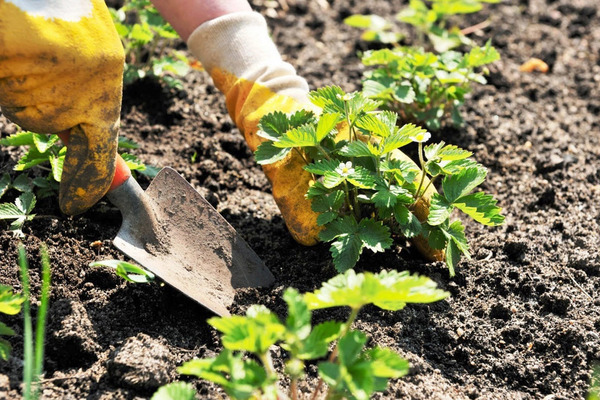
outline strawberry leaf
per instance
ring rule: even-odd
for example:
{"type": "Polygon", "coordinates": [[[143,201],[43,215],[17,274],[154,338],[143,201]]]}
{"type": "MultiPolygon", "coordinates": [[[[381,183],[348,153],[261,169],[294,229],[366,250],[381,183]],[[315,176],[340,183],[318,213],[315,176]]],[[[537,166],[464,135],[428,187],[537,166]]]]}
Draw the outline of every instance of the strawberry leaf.
{"type": "Polygon", "coordinates": [[[451,213],[454,208],[453,204],[448,202],[444,197],[436,193],[431,197],[428,219],[427,223],[432,226],[440,225],[449,218],[451,213]]]}
{"type": "Polygon", "coordinates": [[[274,142],[268,141],[260,144],[255,152],[255,157],[258,164],[263,165],[267,164],[271,164],[284,159],[291,150],[291,148],[278,148],[273,145],[274,142]]]}
{"type": "Polygon", "coordinates": [[[496,206],[497,200],[491,195],[487,195],[483,192],[479,192],[461,197],[453,203],[456,207],[470,216],[476,221],[484,225],[491,226],[496,226],[502,224],[504,221],[504,216],[500,214],[501,208],[496,206]]]}
{"type": "Polygon", "coordinates": [[[442,186],[444,195],[448,201],[448,202],[453,203],[458,199],[466,195],[483,182],[486,176],[487,172],[485,168],[473,167],[468,167],[453,175],[446,176],[442,182],[442,186]]]}

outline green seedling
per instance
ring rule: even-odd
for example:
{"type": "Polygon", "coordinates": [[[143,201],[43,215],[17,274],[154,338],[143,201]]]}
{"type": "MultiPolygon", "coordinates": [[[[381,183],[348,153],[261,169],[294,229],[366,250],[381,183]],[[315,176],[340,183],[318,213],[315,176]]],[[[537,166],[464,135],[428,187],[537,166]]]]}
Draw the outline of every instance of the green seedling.
{"type": "Polygon", "coordinates": [[[458,47],[464,44],[470,46],[474,45],[458,26],[449,26],[451,16],[474,13],[480,11],[485,3],[499,3],[501,0],[433,0],[429,1],[415,0],[410,0],[408,7],[401,11],[396,16],[396,20],[407,23],[415,27],[419,33],[420,37],[426,36],[428,38],[436,52],[443,53],[447,51],[458,47]]]}
{"type": "Polygon", "coordinates": [[[34,335],[30,304],[29,266],[27,260],[25,247],[20,243],[18,253],[24,300],[23,306],[24,316],[24,328],[23,332],[24,350],[23,387],[23,398],[26,400],[39,398],[41,390],[39,382],[43,372],[44,345],[45,339],[47,313],[49,301],[50,285],[50,263],[46,248],[43,244],[40,249],[42,269],[41,274],[41,282],[40,305],[38,309],[36,326],[35,331],[35,340],[34,335]]]}
{"type": "Polygon", "coordinates": [[[389,311],[401,310],[409,303],[431,303],[445,298],[450,294],[437,288],[436,284],[428,278],[397,271],[383,271],[379,273],[358,273],[350,270],[325,283],[319,290],[302,295],[296,289],[288,288],[283,296],[288,308],[287,318],[283,321],[275,314],[262,305],[252,305],[244,316],[214,317],[207,322],[222,334],[221,340],[224,350],[214,358],[190,360],[177,370],[182,374],[191,375],[214,382],[221,386],[231,399],[277,399],[286,398],[286,394],[281,393],[282,374],[289,382],[289,399],[300,399],[299,384],[306,377],[305,363],[317,362],[319,379],[310,398],[315,400],[322,391],[326,391],[325,399],[368,399],[376,392],[385,390],[389,379],[400,378],[408,372],[409,364],[392,349],[379,347],[367,348],[368,336],[351,328],[360,310],[369,303],[389,311]],[[328,321],[312,326],[312,310],[323,309],[333,307],[348,307],[351,311],[346,322],[328,321]],[[274,368],[270,350],[272,346],[279,346],[286,352],[285,369],[280,373],[274,368]]]}
{"type": "Polygon", "coordinates": [[[196,400],[196,392],[194,388],[191,384],[184,382],[176,382],[160,387],[154,394],[150,400],[196,400]]]}
{"type": "Polygon", "coordinates": [[[129,0],[119,9],[110,9],[114,24],[124,46],[126,57],[126,62],[124,74],[124,83],[130,83],[147,76],[152,76],[160,79],[171,87],[183,88],[180,78],[186,75],[190,69],[189,60],[183,52],[175,50],[175,42],[179,37],[175,31],[161,16],[148,0],[129,0]]]}
{"type": "MultiPolygon", "coordinates": [[[[0,313],[11,315],[16,315],[21,311],[22,303],[26,300],[23,295],[13,292],[13,290],[10,286],[0,285],[0,313]]],[[[12,347],[10,343],[5,338],[0,338],[0,358],[6,361],[9,357],[12,347]]],[[[0,322],[0,335],[5,336],[11,336],[15,334],[14,330],[2,322],[0,322]]]]}
{"type": "Polygon", "coordinates": [[[90,263],[89,267],[100,267],[102,266],[114,269],[117,275],[129,282],[136,283],[149,283],[154,281],[155,275],[141,267],[121,260],[103,260],[90,263]]]}
{"type": "Polygon", "coordinates": [[[398,126],[398,115],[394,112],[377,110],[378,104],[359,92],[347,94],[338,86],[330,86],[309,93],[312,103],[323,110],[319,116],[304,110],[288,115],[281,112],[270,113],[261,119],[258,134],[266,139],[254,153],[259,164],[269,164],[284,159],[291,151],[299,154],[307,161],[304,169],[313,175],[314,183],[306,194],[314,211],[320,213],[316,222],[324,227],[319,236],[322,242],[333,242],[330,249],[336,269],[341,272],[354,267],[364,249],[379,253],[390,248],[395,237],[411,238],[420,235],[428,239],[432,248],[445,250],[447,267],[453,277],[455,265],[463,254],[469,258],[469,248],[461,220],[451,220],[452,210],[458,209],[482,224],[492,226],[501,224],[504,219],[492,196],[473,191],[485,180],[487,169],[471,159],[471,152],[443,143],[424,146],[430,136],[429,132],[412,124],[398,126]],[[435,180],[441,180],[441,192],[433,197],[428,219],[421,221],[412,213],[435,180]],[[397,150],[412,143],[418,145],[419,165],[402,156],[397,150]],[[431,180],[426,185],[426,175],[431,180]]]}
{"type": "Polygon", "coordinates": [[[448,51],[438,55],[411,47],[399,47],[365,52],[362,58],[363,65],[376,68],[364,72],[363,92],[368,96],[381,102],[381,107],[398,113],[404,122],[424,123],[429,129],[436,130],[440,129],[444,120],[450,118],[454,126],[461,126],[464,122],[459,109],[464,103],[466,94],[470,92],[472,83],[486,84],[484,74],[488,73],[485,66],[501,58],[489,41],[485,46],[475,47],[465,54],[453,51],[448,51]]]}
{"type": "Polygon", "coordinates": [[[0,203],[0,220],[12,220],[9,229],[15,237],[24,237],[23,229],[24,223],[31,220],[36,216],[32,212],[36,203],[36,196],[31,192],[25,192],[15,199],[14,203],[7,202],[3,203],[0,203]]]}
{"type": "Polygon", "coordinates": [[[382,17],[377,15],[363,15],[355,14],[344,19],[344,23],[352,27],[359,28],[364,30],[361,36],[361,39],[369,42],[376,42],[397,45],[405,36],[393,30],[395,26],[382,17]]]}

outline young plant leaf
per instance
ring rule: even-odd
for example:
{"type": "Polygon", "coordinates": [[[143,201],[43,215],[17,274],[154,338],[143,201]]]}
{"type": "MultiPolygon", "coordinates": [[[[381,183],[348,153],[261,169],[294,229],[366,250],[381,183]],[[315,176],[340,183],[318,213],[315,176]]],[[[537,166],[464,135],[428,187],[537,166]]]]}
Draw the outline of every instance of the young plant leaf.
{"type": "Polygon", "coordinates": [[[139,266],[120,260],[103,260],[90,263],[89,267],[98,267],[102,266],[112,268],[118,276],[129,282],[136,283],[149,283],[154,281],[155,275],[151,272],[139,266]]]}
{"type": "Polygon", "coordinates": [[[356,140],[348,143],[337,151],[337,155],[338,154],[345,157],[370,157],[379,156],[379,152],[377,148],[371,144],[363,142],[359,140],[356,140]]]}
{"type": "MultiPolygon", "coordinates": [[[[26,299],[20,294],[14,293],[12,287],[5,285],[0,285],[0,313],[11,315],[17,315],[21,310],[22,304],[26,299]]],[[[1,335],[6,335],[10,333],[0,332],[1,335]]]]}
{"type": "Polygon", "coordinates": [[[260,144],[255,152],[255,157],[258,164],[262,165],[271,164],[281,160],[285,158],[291,150],[291,148],[279,148],[274,146],[274,142],[267,141],[260,144]]]}
{"type": "Polygon", "coordinates": [[[174,382],[161,387],[153,394],[151,400],[194,400],[196,397],[196,391],[193,386],[189,383],[185,382],[174,382]]]}
{"type": "Polygon", "coordinates": [[[317,291],[305,294],[305,299],[310,309],[317,309],[344,306],[357,310],[368,304],[373,304],[383,309],[395,311],[404,308],[407,303],[431,303],[445,298],[450,294],[442,290],[438,289],[436,283],[426,277],[412,275],[407,271],[400,272],[393,270],[385,271],[375,274],[368,272],[358,274],[351,269],[325,282],[322,287],[317,291]]]}
{"type": "Polygon", "coordinates": [[[446,176],[442,182],[442,186],[444,195],[448,201],[448,202],[453,203],[461,197],[465,196],[484,181],[487,174],[486,168],[470,167],[450,176],[446,176]]]}
{"type": "Polygon", "coordinates": [[[317,137],[317,132],[314,125],[303,125],[289,130],[277,141],[272,142],[274,147],[281,148],[308,147],[316,147],[320,142],[317,137]]]}
{"type": "Polygon", "coordinates": [[[422,233],[422,224],[414,214],[410,212],[408,208],[404,204],[397,203],[394,207],[394,217],[399,225],[403,235],[408,238],[412,238],[422,233]]]}
{"type": "Polygon", "coordinates": [[[487,195],[483,192],[479,192],[461,197],[454,202],[455,206],[481,224],[489,226],[494,226],[501,225],[504,221],[505,217],[500,214],[501,208],[497,206],[496,207],[497,201],[492,195],[487,195]]]}
{"type": "Polygon", "coordinates": [[[305,171],[318,175],[324,175],[328,172],[333,173],[340,165],[339,161],[335,160],[329,160],[323,159],[309,164],[303,167],[305,171]]]}
{"type": "Polygon", "coordinates": [[[246,351],[261,355],[265,353],[271,345],[282,339],[285,330],[285,326],[281,324],[277,316],[265,307],[256,305],[249,308],[245,316],[214,317],[209,319],[207,322],[216,329],[223,333],[222,340],[223,346],[230,350],[246,351]]]}
{"type": "Polygon", "coordinates": [[[377,208],[387,208],[394,207],[398,202],[406,204],[410,204],[414,199],[409,191],[399,186],[390,183],[383,179],[377,179],[375,186],[376,193],[370,198],[377,208]]]}
{"type": "Polygon", "coordinates": [[[430,201],[430,205],[428,218],[427,223],[432,226],[440,225],[444,222],[450,217],[451,213],[454,208],[453,204],[447,201],[445,197],[438,194],[439,193],[434,193],[430,201]]]}

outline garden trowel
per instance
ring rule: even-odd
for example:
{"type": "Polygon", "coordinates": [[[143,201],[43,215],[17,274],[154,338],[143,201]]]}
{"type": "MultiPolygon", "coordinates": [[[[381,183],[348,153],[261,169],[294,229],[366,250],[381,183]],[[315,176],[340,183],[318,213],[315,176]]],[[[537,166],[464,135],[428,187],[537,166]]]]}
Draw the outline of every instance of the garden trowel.
{"type": "Polygon", "coordinates": [[[233,302],[236,288],[267,286],[274,281],[273,275],[258,256],[227,221],[181,176],[171,168],[162,168],[145,192],[131,175],[125,163],[119,156],[116,175],[129,174],[128,178],[119,186],[110,190],[106,197],[122,212],[122,225],[113,243],[121,251],[164,281],[217,314],[221,316],[229,315],[228,308],[233,302]]]}
{"type": "MultiPolygon", "coordinates": [[[[187,181],[171,168],[162,168],[145,192],[133,177],[125,161],[117,154],[115,175],[111,186],[106,196],[122,213],[122,225],[113,242],[118,249],[164,281],[220,316],[229,316],[228,308],[233,302],[236,288],[269,286],[275,278],[259,257],[235,230],[187,181]]],[[[64,143],[69,143],[69,130],[59,134],[64,143]]]]}

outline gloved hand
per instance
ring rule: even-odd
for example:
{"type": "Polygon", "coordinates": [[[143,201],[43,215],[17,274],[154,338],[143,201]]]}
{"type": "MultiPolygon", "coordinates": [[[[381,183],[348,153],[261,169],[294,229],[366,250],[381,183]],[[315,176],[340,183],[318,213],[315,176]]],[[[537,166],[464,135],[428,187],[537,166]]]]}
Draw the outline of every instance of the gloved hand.
{"type": "Polygon", "coordinates": [[[51,2],[36,2],[29,0],[0,0],[0,106],[3,114],[23,128],[40,133],[57,133],[70,129],[71,133],[60,185],[59,201],[62,211],[71,215],[81,213],[96,203],[108,190],[114,175],[121,100],[124,59],[123,48],[103,0],[59,0],[51,2]]]}
{"type": "MultiPolygon", "coordinates": [[[[228,111],[245,138],[251,150],[255,151],[263,139],[257,135],[257,125],[262,116],[274,111],[290,112],[313,107],[308,98],[308,86],[305,80],[297,75],[293,67],[282,60],[280,54],[270,38],[265,20],[260,14],[251,12],[239,12],[222,16],[202,24],[189,36],[188,45],[191,51],[200,61],[211,76],[217,88],[225,94],[228,111]]],[[[311,175],[302,168],[306,162],[295,152],[291,152],[284,160],[262,167],[272,186],[273,196],[294,239],[304,245],[317,244],[320,228],[316,221],[318,214],[313,211],[305,196],[311,182],[311,175]]],[[[422,253],[430,259],[441,259],[439,254],[428,247],[426,239],[414,241],[422,253]]],[[[418,218],[427,218],[430,197],[425,196],[417,206],[415,212],[418,218]]],[[[398,157],[408,158],[398,150],[398,157]]]]}

